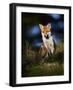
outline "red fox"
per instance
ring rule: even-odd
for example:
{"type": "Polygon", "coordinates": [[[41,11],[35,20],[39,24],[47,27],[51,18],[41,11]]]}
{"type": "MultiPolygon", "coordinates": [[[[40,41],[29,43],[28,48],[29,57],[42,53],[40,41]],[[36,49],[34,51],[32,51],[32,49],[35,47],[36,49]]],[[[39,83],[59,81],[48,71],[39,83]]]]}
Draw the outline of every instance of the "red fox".
{"type": "Polygon", "coordinates": [[[49,23],[45,26],[44,26],[41,24],[39,24],[39,25],[41,32],[43,43],[41,46],[41,49],[45,50],[42,48],[45,48],[46,56],[46,58],[49,54],[53,54],[54,50],[54,43],[53,38],[51,34],[51,24],[49,23]]]}

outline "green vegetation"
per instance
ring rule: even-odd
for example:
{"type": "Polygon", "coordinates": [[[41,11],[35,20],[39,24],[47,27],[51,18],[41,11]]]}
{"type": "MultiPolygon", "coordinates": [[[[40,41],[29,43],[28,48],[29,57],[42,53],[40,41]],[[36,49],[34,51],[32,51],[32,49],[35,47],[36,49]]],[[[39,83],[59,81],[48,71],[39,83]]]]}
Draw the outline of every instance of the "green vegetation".
{"type": "MultiPolygon", "coordinates": [[[[25,46],[26,50],[24,48],[23,53],[22,57],[23,55],[22,65],[22,76],[25,77],[40,76],[50,76],[57,75],[55,76],[60,75],[64,75],[64,45],[62,41],[61,43],[57,45],[56,49],[53,55],[49,55],[47,58],[43,59],[42,60],[41,53],[38,52],[38,50],[32,50],[31,48],[27,49],[29,47],[26,48],[25,46]],[[25,51],[27,52],[24,52],[25,51]]],[[[29,46],[28,44],[27,46],[29,46]]]]}

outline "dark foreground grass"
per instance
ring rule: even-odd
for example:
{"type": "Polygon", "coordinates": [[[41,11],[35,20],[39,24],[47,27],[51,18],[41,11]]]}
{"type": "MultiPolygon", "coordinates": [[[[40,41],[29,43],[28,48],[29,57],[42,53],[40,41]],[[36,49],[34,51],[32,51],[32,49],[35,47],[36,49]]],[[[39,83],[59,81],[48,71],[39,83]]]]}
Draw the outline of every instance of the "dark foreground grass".
{"type": "Polygon", "coordinates": [[[45,63],[37,65],[27,66],[26,70],[26,74],[25,71],[23,75],[26,77],[39,76],[49,76],[62,75],[64,74],[64,64],[62,64],[64,63],[60,64],[56,62],[52,63],[45,63]]]}
{"type": "Polygon", "coordinates": [[[27,51],[25,56],[24,54],[25,57],[23,58],[22,65],[22,77],[26,77],[39,76],[53,76],[64,75],[64,50],[63,43],[60,43],[56,48],[56,50],[54,54],[43,60],[42,58],[41,60],[39,53],[36,58],[35,55],[36,57],[36,53],[30,50],[28,54],[27,55],[27,51]]]}

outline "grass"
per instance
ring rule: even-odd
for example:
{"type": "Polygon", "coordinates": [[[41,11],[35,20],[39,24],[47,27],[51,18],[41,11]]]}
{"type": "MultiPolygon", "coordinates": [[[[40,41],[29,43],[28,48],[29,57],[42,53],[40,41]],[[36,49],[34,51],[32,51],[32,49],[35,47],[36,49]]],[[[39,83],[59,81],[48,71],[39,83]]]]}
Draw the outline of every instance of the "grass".
{"type": "Polygon", "coordinates": [[[65,65],[61,64],[60,64],[56,62],[52,63],[45,63],[37,65],[32,65],[31,67],[29,66],[26,67],[26,73],[27,71],[26,75],[23,76],[27,76],[30,77],[35,76],[48,76],[59,75],[63,75],[64,73],[64,68],[63,70],[64,67],[63,66],[65,65]]]}
{"type": "Polygon", "coordinates": [[[22,69],[22,77],[26,77],[39,76],[53,76],[57,75],[55,76],[60,75],[64,75],[64,51],[63,42],[61,42],[56,48],[56,49],[53,55],[49,55],[49,57],[47,57],[47,58],[43,60],[41,57],[41,56],[38,52],[37,50],[36,52],[30,49],[25,52],[27,53],[23,53],[22,69]]]}

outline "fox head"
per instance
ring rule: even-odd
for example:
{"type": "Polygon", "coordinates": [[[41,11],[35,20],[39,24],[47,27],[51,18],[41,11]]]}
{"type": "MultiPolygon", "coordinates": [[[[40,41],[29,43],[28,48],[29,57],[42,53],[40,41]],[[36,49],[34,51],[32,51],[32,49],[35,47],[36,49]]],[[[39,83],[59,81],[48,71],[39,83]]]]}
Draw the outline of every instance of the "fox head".
{"type": "Polygon", "coordinates": [[[39,24],[39,26],[41,30],[42,36],[43,34],[46,39],[48,39],[50,37],[51,33],[51,24],[49,23],[45,26],[44,26],[41,24],[39,24]]]}

